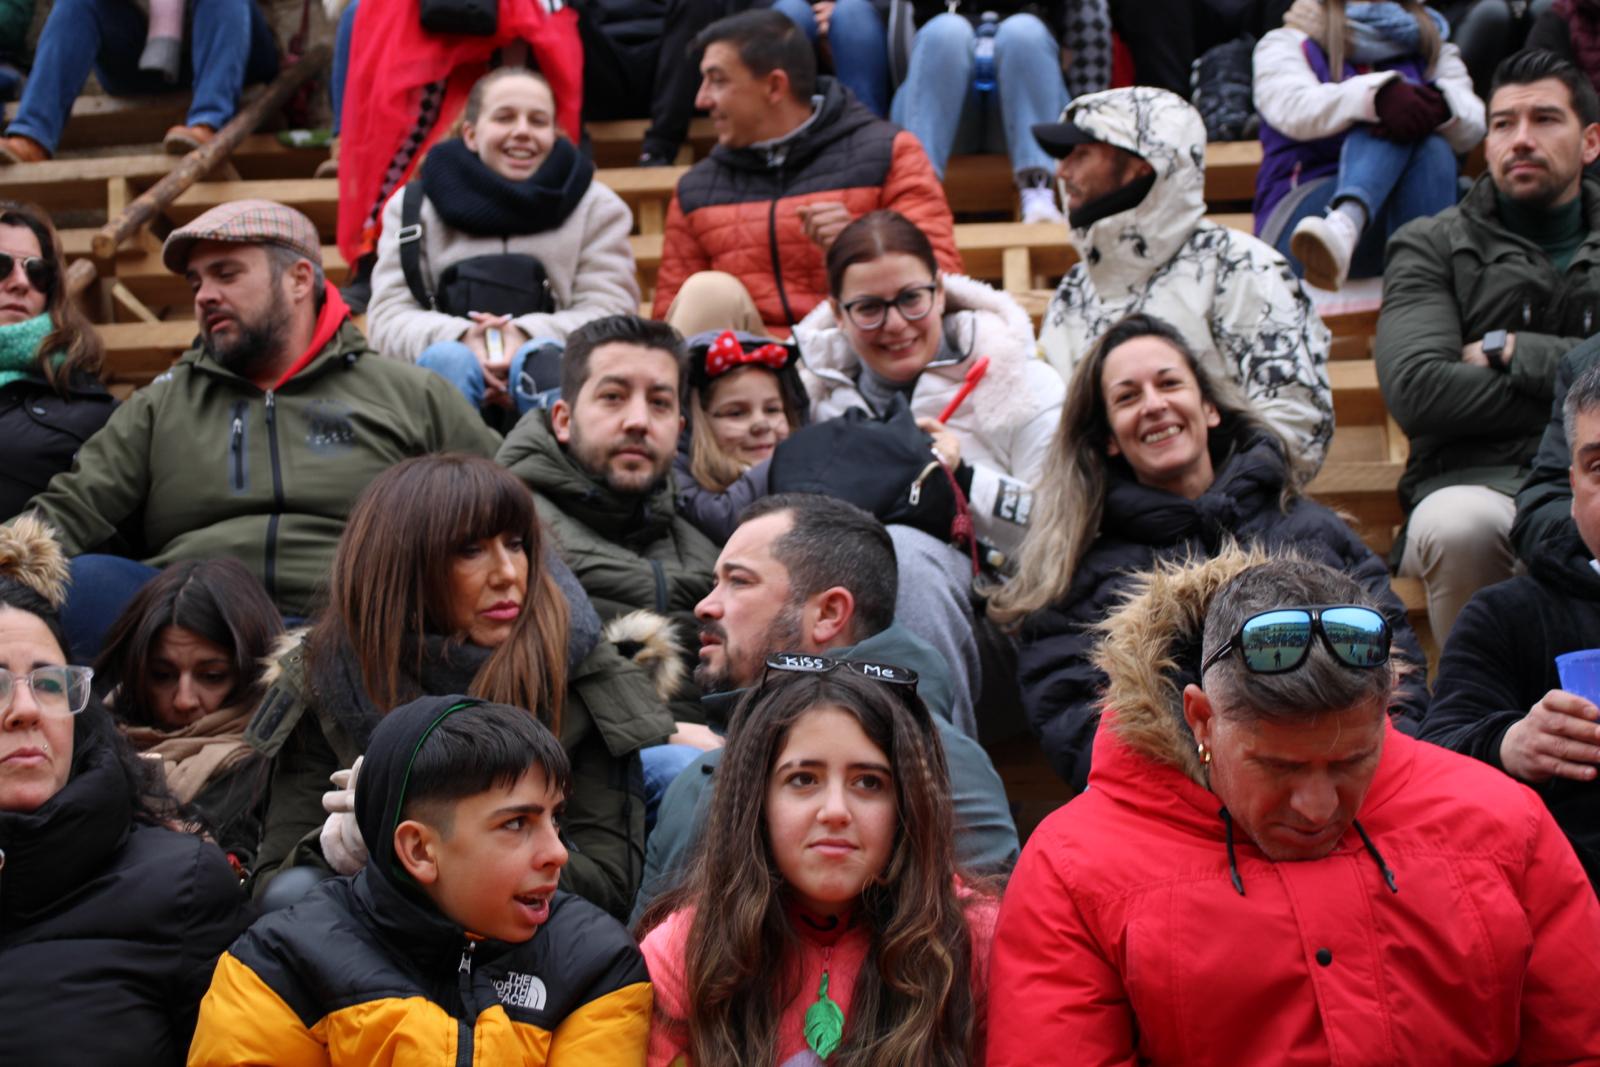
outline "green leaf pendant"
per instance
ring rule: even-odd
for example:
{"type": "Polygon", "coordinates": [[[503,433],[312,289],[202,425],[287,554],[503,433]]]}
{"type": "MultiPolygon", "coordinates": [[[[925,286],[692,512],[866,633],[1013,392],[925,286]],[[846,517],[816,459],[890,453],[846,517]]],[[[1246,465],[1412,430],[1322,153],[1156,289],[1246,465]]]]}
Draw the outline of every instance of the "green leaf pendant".
{"type": "Polygon", "coordinates": [[[824,1061],[841,1043],[844,1020],[844,1014],[839,1005],[828,996],[829,974],[824,970],[821,979],[817,1000],[807,1009],[804,1019],[803,1030],[808,1046],[824,1061]]]}

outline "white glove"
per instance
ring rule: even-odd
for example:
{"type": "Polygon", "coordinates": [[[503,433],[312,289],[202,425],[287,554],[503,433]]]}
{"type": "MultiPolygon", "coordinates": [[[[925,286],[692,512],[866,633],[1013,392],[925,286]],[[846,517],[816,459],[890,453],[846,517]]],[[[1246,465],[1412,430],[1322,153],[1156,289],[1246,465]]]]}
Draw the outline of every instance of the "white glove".
{"type": "Polygon", "coordinates": [[[359,756],[350,769],[336,771],[329,777],[337,789],[323,794],[322,803],[329,815],[321,831],[320,841],[324,858],[340,875],[351,875],[361,870],[368,863],[368,852],[354,814],[356,780],[364,758],[359,756]]]}

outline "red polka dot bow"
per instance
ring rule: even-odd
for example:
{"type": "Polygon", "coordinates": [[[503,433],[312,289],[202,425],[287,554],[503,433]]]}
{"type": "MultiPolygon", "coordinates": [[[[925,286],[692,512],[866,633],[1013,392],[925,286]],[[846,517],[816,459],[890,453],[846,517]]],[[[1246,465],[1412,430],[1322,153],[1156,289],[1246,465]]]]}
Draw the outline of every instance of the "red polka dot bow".
{"type": "Polygon", "coordinates": [[[782,369],[789,360],[789,351],[778,343],[769,343],[747,350],[743,348],[734,332],[728,329],[718,336],[707,350],[706,365],[707,378],[716,378],[735,366],[750,363],[761,363],[777,370],[782,369]]]}

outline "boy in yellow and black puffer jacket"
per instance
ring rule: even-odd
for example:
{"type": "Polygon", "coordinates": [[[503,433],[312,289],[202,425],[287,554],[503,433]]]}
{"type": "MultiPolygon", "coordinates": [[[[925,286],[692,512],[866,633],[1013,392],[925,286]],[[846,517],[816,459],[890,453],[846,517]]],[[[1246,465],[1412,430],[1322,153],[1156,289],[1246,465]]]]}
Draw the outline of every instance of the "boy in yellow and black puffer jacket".
{"type": "Polygon", "coordinates": [[[643,1065],[650,1023],[652,991],[639,949],[623,927],[593,904],[555,888],[567,854],[556,829],[568,782],[567,758],[554,736],[527,711],[460,697],[427,697],[388,713],[373,733],[356,787],[355,816],[371,858],[360,874],[325,881],[295,905],[262,918],[222,956],[202,1006],[189,1064],[362,1065],[643,1065]]]}

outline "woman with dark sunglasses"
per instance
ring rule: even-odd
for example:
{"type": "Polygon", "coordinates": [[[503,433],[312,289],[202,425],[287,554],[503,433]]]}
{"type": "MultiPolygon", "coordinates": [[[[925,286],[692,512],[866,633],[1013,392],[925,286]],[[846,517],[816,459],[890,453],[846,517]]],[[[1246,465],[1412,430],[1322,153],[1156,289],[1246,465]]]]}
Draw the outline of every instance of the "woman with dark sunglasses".
{"type": "Polygon", "coordinates": [[[902,669],[782,654],[769,658],[763,680],[740,705],[717,776],[706,829],[685,885],[660,899],[640,922],[656,1000],[648,1059],[649,1067],[827,1063],[840,1067],[951,1067],[981,1062],[985,1032],[987,959],[996,907],[992,892],[956,872],[948,769],[929,712],[914,692],[914,675],[902,669]]]}
{"type": "Polygon", "coordinates": [[[1232,1067],[1243,1064],[1594,1064],[1600,1030],[1600,906],[1577,859],[1540,797],[1490,766],[1402,734],[1388,720],[1397,671],[1385,618],[1358,581],[1310,559],[1234,549],[1185,565],[1159,567],[1130,579],[1127,600],[1104,624],[1096,660],[1106,672],[1105,706],[1088,789],[1036,828],[1007,887],[994,944],[990,993],[1005,1022],[990,1028],[987,1067],[1066,1063],[1088,1067],[1232,1067]]]}
{"type": "Polygon", "coordinates": [[[1056,772],[1080,790],[1088,780],[1104,675],[1091,659],[1097,625],[1123,597],[1131,573],[1163,561],[1210,557],[1234,541],[1268,548],[1287,546],[1354,576],[1380,606],[1394,631],[1397,657],[1419,668],[1395,692],[1394,711],[1419,723],[1427,705],[1425,661],[1402,604],[1390,589],[1388,568],[1334,512],[1301,496],[1300,471],[1286,444],[1229,384],[1208,374],[1172,325],[1138,313],[1113,326],[1074,371],[1064,412],[1033,504],[1031,521],[1014,576],[988,599],[989,618],[1019,633],[1019,676],[1024,710],[1056,772]]]}
{"type": "Polygon", "coordinates": [[[100,338],[65,291],[64,260],[58,235],[48,216],[32,205],[0,200],[0,370],[0,439],[6,442],[7,463],[0,467],[0,521],[15,515],[58,473],[67,470],[82,443],[106,422],[116,403],[97,378],[104,353],[100,338]]]}
{"type": "Polygon", "coordinates": [[[78,1064],[87,1067],[176,1067],[184,1062],[199,1005],[219,956],[253,918],[237,876],[215,844],[173,827],[184,820],[154,765],[138,758],[91,694],[91,669],[73,665],[59,615],[68,568],[48,526],[27,514],[0,529],[0,1006],[0,1064],[78,1064]]]}

